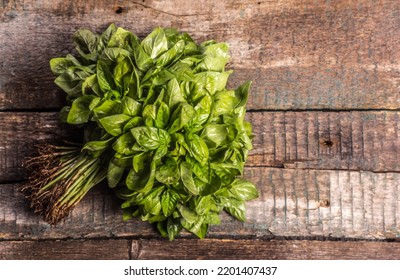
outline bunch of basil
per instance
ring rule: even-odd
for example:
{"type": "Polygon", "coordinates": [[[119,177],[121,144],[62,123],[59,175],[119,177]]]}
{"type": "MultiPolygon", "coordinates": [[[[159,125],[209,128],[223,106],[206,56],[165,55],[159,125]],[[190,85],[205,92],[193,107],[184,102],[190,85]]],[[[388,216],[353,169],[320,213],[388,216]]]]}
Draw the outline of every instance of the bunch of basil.
{"type": "Polygon", "coordinates": [[[220,223],[219,213],[224,210],[241,221],[245,221],[245,201],[256,198],[259,194],[253,184],[241,177],[248,152],[252,147],[251,138],[252,132],[250,123],[244,120],[250,81],[235,90],[226,89],[227,80],[232,71],[225,71],[225,66],[229,59],[227,44],[207,41],[197,45],[189,35],[172,29],[157,28],[142,40],[129,31],[111,24],[100,36],[86,29],[79,29],[74,36],[78,57],[68,55],[62,58],[55,58],[50,61],[51,69],[58,76],[54,82],[66,92],[69,105],[63,108],[60,115],[64,122],[83,128],[85,137],[80,153],[88,160],[98,159],[98,168],[107,170],[105,177],[110,188],[115,188],[117,196],[122,199],[123,216],[125,220],[138,216],[144,221],[157,224],[157,228],[163,236],[173,239],[183,228],[202,238],[206,235],[209,225],[220,223]]]}

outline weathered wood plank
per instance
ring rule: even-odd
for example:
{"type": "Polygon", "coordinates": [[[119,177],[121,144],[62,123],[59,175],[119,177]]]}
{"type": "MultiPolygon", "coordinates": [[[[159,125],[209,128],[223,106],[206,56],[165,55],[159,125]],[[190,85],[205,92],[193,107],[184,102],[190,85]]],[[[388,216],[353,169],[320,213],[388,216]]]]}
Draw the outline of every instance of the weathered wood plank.
{"type": "Polygon", "coordinates": [[[59,108],[63,102],[63,96],[52,82],[53,78],[49,70],[48,62],[51,57],[64,55],[72,50],[71,35],[79,27],[86,27],[101,32],[109,22],[114,22],[143,36],[157,26],[172,26],[188,32],[197,40],[214,39],[227,42],[231,45],[232,59],[230,67],[236,70],[231,84],[236,85],[247,79],[254,81],[249,107],[255,109],[309,109],[400,108],[399,78],[400,68],[397,63],[400,59],[400,2],[396,0],[324,1],[303,0],[273,1],[216,1],[206,0],[165,2],[160,0],[146,1],[121,1],[75,0],[66,5],[64,1],[29,1],[1,1],[0,26],[0,39],[3,43],[0,49],[2,60],[0,67],[0,109],[59,108]]]}
{"type": "Polygon", "coordinates": [[[375,111],[325,112],[316,112],[271,112],[249,113],[248,118],[253,125],[254,141],[254,149],[250,154],[248,165],[281,166],[288,168],[334,169],[355,170],[388,171],[400,171],[400,162],[398,158],[400,151],[399,113],[386,111],[380,112],[375,111]]]}
{"type": "Polygon", "coordinates": [[[57,114],[53,113],[0,113],[0,125],[1,129],[0,136],[0,182],[22,180],[25,176],[26,171],[23,167],[23,163],[26,157],[31,156],[35,149],[34,145],[45,142],[53,141],[56,139],[60,140],[67,136],[80,139],[76,130],[68,128],[68,133],[65,129],[65,125],[59,124],[57,114]]]}
{"type": "MultiPolygon", "coordinates": [[[[346,171],[301,170],[272,168],[248,167],[244,176],[257,185],[260,192],[259,198],[247,203],[247,222],[241,223],[226,214],[222,215],[221,225],[211,227],[208,237],[213,238],[269,238],[273,236],[354,238],[373,239],[398,238],[400,233],[400,173],[381,173],[346,171]]],[[[28,208],[28,203],[18,189],[18,185],[4,184],[0,186],[0,239],[7,240],[74,238],[137,237],[151,238],[159,236],[154,227],[138,220],[123,222],[118,200],[106,186],[100,186],[91,191],[75,209],[65,222],[52,228],[28,208]]],[[[186,232],[182,236],[189,236],[186,232]]]]}
{"type": "Polygon", "coordinates": [[[131,254],[132,258],[141,259],[228,259],[236,260],[238,259],[283,260],[379,260],[400,259],[400,243],[353,241],[320,241],[276,240],[217,240],[213,239],[197,240],[190,240],[180,239],[173,242],[162,240],[146,240],[132,241],[132,247],[131,254]]]}
{"type": "Polygon", "coordinates": [[[116,260],[129,259],[130,242],[127,240],[114,240],[64,240],[42,241],[0,241],[0,260],[83,260],[116,260]]]}
{"type": "MultiPolygon", "coordinates": [[[[249,113],[248,118],[253,124],[255,137],[254,142],[254,149],[250,154],[247,166],[267,166],[292,168],[362,170],[379,171],[400,171],[400,162],[397,158],[400,150],[399,123],[400,117],[398,112],[385,111],[381,112],[372,111],[364,112],[263,112],[249,113]]],[[[76,131],[68,133],[65,129],[60,129],[57,113],[20,113],[2,112],[0,116],[0,125],[2,129],[0,141],[0,181],[11,181],[20,180],[25,177],[25,171],[22,165],[23,159],[33,153],[33,144],[43,141],[59,140],[68,135],[75,138],[79,136],[76,131]]]]}
{"type": "Polygon", "coordinates": [[[400,259],[400,242],[338,241],[316,241],[294,240],[251,240],[213,239],[197,240],[181,238],[175,241],[161,240],[126,240],[122,239],[96,240],[65,240],[43,241],[0,241],[0,260],[7,260],[98,260],[114,260],[133,259],[153,259],[157,260],[166,259],[198,259],[237,259],[294,260],[394,260],[400,259]]]}

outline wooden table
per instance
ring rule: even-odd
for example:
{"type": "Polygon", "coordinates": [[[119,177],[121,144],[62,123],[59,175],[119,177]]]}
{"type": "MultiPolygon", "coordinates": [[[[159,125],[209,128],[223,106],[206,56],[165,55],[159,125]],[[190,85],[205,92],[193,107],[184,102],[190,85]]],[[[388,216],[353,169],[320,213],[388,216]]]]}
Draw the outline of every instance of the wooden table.
{"type": "Polygon", "coordinates": [[[86,0],[63,1],[1,0],[0,8],[0,259],[243,259],[400,259],[400,111],[400,0],[337,0],[234,1],[188,0],[171,1],[151,0],[120,1],[86,0]],[[199,240],[186,233],[173,242],[161,239],[153,227],[138,220],[123,222],[119,205],[112,192],[102,185],[91,191],[65,222],[52,228],[31,211],[19,188],[27,176],[22,165],[24,158],[31,154],[35,143],[62,138],[67,132],[58,125],[57,112],[63,106],[65,95],[54,85],[48,59],[65,55],[73,49],[71,37],[76,28],[85,27],[100,33],[111,21],[143,37],[157,26],[177,28],[190,34],[199,42],[208,39],[229,42],[232,58],[229,68],[235,70],[230,81],[231,88],[247,80],[253,80],[247,118],[253,123],[256,139],[246,169],[246,177],[257,183],[261,196],[248,204],[247,223],[241,223],[224,214],[221,225],[212,227],[206,240],[199,240]]]}

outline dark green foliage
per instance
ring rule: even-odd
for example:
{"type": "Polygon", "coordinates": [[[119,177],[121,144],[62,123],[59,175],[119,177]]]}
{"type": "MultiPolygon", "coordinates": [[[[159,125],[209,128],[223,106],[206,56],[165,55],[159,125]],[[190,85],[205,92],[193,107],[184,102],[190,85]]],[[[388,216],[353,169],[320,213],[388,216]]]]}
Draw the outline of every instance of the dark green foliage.
{"type": "Polygon", "coordinates": [[[245,220],[245,201],[256,198],[258,194],[253,184],[241,178],[248,152],[251,148],[251,125],[244,120],[250,81],[235,90],[225,89],[231,71],[225,71],[225,66],[229,59],[228,44],[208,41],[198,45],[187,34],[171,29],[158,28],[142,40],[127,30],[111,25],[103,34],[97,35],[85,29],[76,32],[74,40],[79,55],[75,59],[72,55],[52,59],[50,63],[52,71],[57,75],[56,82],[68,95],[69,106],[63,109],[63,120],[72,125],[84,127],[87,138],[82,151],[106,163],[108,187],[115,188],[117,195],[123,200],[124,220],[136,216],[155,224],[163,236],[173,239],[183,228],[202,238],[206,235],[209,225],[220,223],[219,214],[223,209],[241,221],[245,220]]]}

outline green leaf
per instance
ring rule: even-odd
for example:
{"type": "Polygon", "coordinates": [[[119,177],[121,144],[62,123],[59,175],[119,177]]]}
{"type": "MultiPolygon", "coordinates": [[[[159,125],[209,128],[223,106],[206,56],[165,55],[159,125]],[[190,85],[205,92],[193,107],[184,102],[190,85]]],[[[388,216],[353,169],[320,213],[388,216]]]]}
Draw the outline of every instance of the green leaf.
{"type": "Polygon", "coordinates": [[[161,197],[161,205],[163,214],[167,217],[171,215],[175,209],[180,197],[178,193],[171,189],[166,189],[163,193],[161,197]]]}
{"type": "Polygon", "coordinates": [[[191,169],[191,165],[188,162],[184,161],[180,163],[180,175],[182,182],[186,189],[189,193],[194,195],[198,195],[200,191],[193,178],[193,174],[191,169]]]}
{"type": "Polygon", "coordinates": [[[59,76],[54,81],[57,86],[58,86],[67,93],[69,97],[73,98],[77,98],[81,95],[82,87],[82,83],[85,79],[91,75],[91,73],[83,71],[80,70],[72,67],[70,67],[59,76]]]}
{"type": "Polygon", "coordinates": [[[195,114],[193,107],[186,102],[182,102],[173,113],[170,119],[170,123],[172,120],[172,122],[168,131],[171,134],[176,132],[183,128],[185,125],[189,123],[194,116],[195,114]]]}
{"type": "Polygon", "coordinates": [[[97,75],[95,74],[93,74],[85,79],[82,84],[82,93],[87,95],[94,94],[97,96],[102,96],[102,93],[99,86],[97,79],[97,75]]]}
{"type": "Polygon", "coordinates": [[[205,196],[216,193],[221,187],[222,183],[221,179],[215,174],[211,174],[211,179],[209,183],[200,182],[199,180],[195,181],[199,187],[200,189],[200,194],[203,196],[205,196]]]}
{"type": "Polygon", "coordinates": [[[179,84],[176,78],[172,78],[167,84],[166,93],[164,98],[165,102],[171,109],[175,109],[178,104],[182,102],[185,102],[186,100],[181,89],[179,84]]]}
{"type": "Polygon", "coordinates": [[[210,195],[205,195],[207,196],[200,196],[195,199],[195,210],[197,214],[202,215],[206,214],[209,210],[211,202],[211,200],[212,200],[210,195]]]}
{"type": "Polygon", "coordinates": [[[117,28],[117,29],[112,35],[108,42],[107,47],[110,48],[118,48],[127,49],[129,50],[128,46],[129,46],[131,38],[133,35],[131,32],[124,29],[120,27],[117,28]]]}
{"type": "Polygon", "coordinates": [[[98,61],[97,64],[97,77],[100,88],[104,93],[108,91],[110,91],[116,88],[113,76],[108,67],[103,61],[98,61]]]}
{"type": "Polygon", "coordinates": [[[167,185],[169,185],[174,184],[178,182],[180,178],[180,174],[177,162],[174,158],[168,157],[165,161],[163,165],[156,171],[156,180],[161,183],[167,185]]]}
{"type": "Polygon", "coordinates": [[[115,83],[118,87],[123,88],[124,84],[124,78],[129,77],[130,77],[133,69],[130,59],[128,57],[118,62],[113,71],[113,75],[115,83]]]}
{"type": "Polygon", "coordinates": [[[151,159],[152,155],[152,153],[150,152],[142,152],[138,154],[136,154],[133,158],[133,170],[134,168],[135,172],[139,172],[145,168],[145,164],[151,159]]]}
{"type": "Polygon", "coordinates": [[[169,240],[173,240],[175,236],[177,236],[182,229],[182,226],[179,220],[180,219],[175,219],[171,217],[167,219],[167,231],[169,240]]]}
{"type": "Polygon", "coordinates": [[[114,138],[110,138],[110,139],[99,141],[90,141],[85,144],[82,149],[82,150],[86,150],[90,152],[101,152],[105,150],[109,147],[111,142],[115,139],[114,138]]]}
{"type": "Polygon", "coordinates": [[[85,54],[97,54],[97,52],[98,36],[91,31],[87,29],[79,29],[74,35],[73,37],[76,47],[78,51],[81,55],[82,56],[88,59],[95,60],[97,56],[85,56],[85,54]]]}
{"type": "Polygon", "coordinates": [[[153,59],[154,59],[159,56],[163,53],[168,50],[168,42],[163,29],[161,28],[157,28],[149,34],[142,42],[141,45],[146,53],[153,59]]]}
{"type": "Polygon", "coordinates": [[[164,187],[159,187],[154,189],[148,194],[148,195],[144,197],[141,203],[144,207],[144,211],[151,214],[152,215],[158,215],[162,209],[162,205],[160,201],[161,199],[161,195],[164,189],[164,187]]]}
{"type": "Polygon", "coordinates": [[[196,112],[196,115],[192,122],[194,123],[192,124],[203,125],[209,119],[211,114],[211,110],[213,103],[212,97],[210,95],[206,95],[201,98],[201,99],[196,105],[194,108],[196,112]]]}
{"type": "Polygon", "coordinates": [[[53,73],[53,74],[60,75],[64,73],[68,68],[75,65],[74,62],[67,58],[54,58],[50,60],[50,66],[53,73]]]}
{"type": "Polygon", "coordinates": [[[185,47],[185,43],[183,40],[179,40],[174,46],[167,51],[161,55],[159,57],[156,61],[156,64],[160,66],[165,66],[177,59],[183,52],[185,47]]]}
{"type": "Polygon", "coordinates": [[[126,184],[129,189],[142,192],[146,192],[152,188],[154,184],[155,174],[156,167],[154,162],[152,162],[152,163],[144,168],[140,171],[136,172],[134,168],[131,169],[128,174],[126,180],[126,184]]]}
{"type": "Polygon", "coordinates": [[[201,217],[200,215],[199,215],[188,207],[178,203],[177,208],[182,217],[187,223],[192,224],[196,223],[201,217]]]}
{"type": "Polygon", "coordinates": [[[90,111],[89,106],[91,102],[95,96],[87,95],[76,98],[73,102],[67,118],[67,122],[71,124],[80,124],[87,123],[89,119],[90,115],[90,111]]]}
{"type": "Polygon", "coordinates": [[[233,198],[223,198],[222,197],[221,202],[224,207],[224,210],[240,221],[245,221],[245,215],[246,211],[244,202],[233,198]]]}
{"type": "Polygon", "coordinates": [[[236,179],[231,185],[229,189],[229,192],[231,196],[238,200],[245,201],[251,200],[257,198],[259,194],[254,184],[253,185],[250,181],[243,179],[236,179]]]}
{"type": "Polygon", "coordinates": [[[100,122],[103,128],[110,134],[114,136],[118,136],[121,135],[125,124],[131,119],[131,117],[123,114],[117,114],[115,115],[108,116],[100,119],[100,122]]]}
{"type": "Polygon", "coordinates": [[[131,53],[127,50],[122,48],[116,47],[108,47],[103,50],[100,60],[107,64],[107,65],[111,65],[114,61],[115,62],[119,61],[126,57],[130,57],[131,55],[131,53]]]}
{"type": "Polygon", "coordinates": [[[210,71],[206,72],[201,72],[194,75],[195,81],[194,81],[198,89],[203,89],[203,88],[207,90],[209,94],[213,95],[217,92],[222,91],[224,90],[228,80],[229,75],[233,72],[231,71],[222,72],[217,72],[210,71]]]}
{"type": "Polygon", "coordinates": [[[138,144],[144,148],[148,150],[155,150],[161,145],[168,145],[170,141],[170,137],[168,133],[164,130],[151,127],[142,126],[142,127],[131,128],[131,132],[132,134],[135,138],[138,144]]]}
{"type": "Polygon", "coordinates": [[[212,44],[208,45],[204,48],[203,53],[205,56],[203,62],[198,67],[204,70],[215,71],[219,71],[219,72],[223,71],[226,64],[229,61],[230,57],[228,51],[229,51],[229,47],[227,43],[220,43],[216,44],[212,44]]]}
{"type": "Polygon", "coordinates": [[[170,109],[167,104],[166,104],[163,102],[162,101],[157,111],[157,115],[155,121],[155,126],[158,128],[163,128],[168,124],[170,115],[170,109]]]}
{"type": "Polygon", "coordinates": [[[123,129],[123,133],[130,131],[130,129],[134,128],[135,127],[142,126],[143,124],[143,118],[138,116],[137,116],[135,117],[134,117],[126,123],[123,129]]]}
{"type": "Polygon", "coordinates": [[[240,107],[244,107],[247,103],[248,99],[248,96],[251,84],[251,81],[247,81],[247,82],[240,86],[235,90],[235,95],[237,102],[235,105],[236,108],[240,107]]]}
{"type": "Polygon", "coordinates": [[[125,169],[124,167],[121,167],[116,164],[111,160],[108,165],[107,178],[108,186],[111,188],[115,188],[121,180],[123,176],[125,169]]]}
{"type": "Polygon", "coordinates": [[[136,141],[130,132],[128,132],[118,137],[118,139],[113,143],[112,147],[114,150],[120,154],[125,155],[129,155],[134,154],[134,151],[132,151],[132,148],[136,141]]]}
{"type": "Polygon", "coordinates": [[[189,148],[189,150],[192,156],[199,162],[203,165],[206,164],[209,158],[209,152],[208,148],[206,144],[198,135],[194,134],[186,134],[186,142],[189,148]]]}
{"type": "Polygon", "coordinates": [[[228,132],[226,126],[221,124],[210,124],[205,127],[204,128],[201,134],[201,138],[202,137],[209,148],[215,148],[221,145],[226,139],[228,135],[228,132]]]}
{"type": "Polygon", "coordinates": [[[147,54],[141,45],[139,40],[136,36],[132,36],[131,42],[133,49],[135,61],[135,63],[138,69],[143,72],[147,72],[154,64],[153,59],[149,56],[151,55],[147,54]]]}
{"type": "Polygon", "coordinates": [[[122,108],[122,113],[133,117],[139,115],[141,112],[142,106],[143,105],[132,98],[126,96],[122,98],[121,106],[122,108]]]}
{"type": "Polygon", "coordinates": [[[100,119],[111,115],[118,114],[120,104],[118,102],[111,100],[105,100],[105,101],[95,108],[94,107],[93,112],[99,120],[100,119]]]}
{"type": "Polygon", "coordinates": [[[111,38],[115,33],[117,29],[114,23],[111,23],[107,28],[101,35],[98,41],[97,50],[99,52],[101,52],[107,45],[111,38]]]}
{"type": "Polygon", "coordinates": [[[237,101],[236,99],[235,92],[233,91],[222,91],[224,92],[220,92],[214,96],[214,116],[218,116],[224,114],[231,113],[235,107],[237,101]]]}

